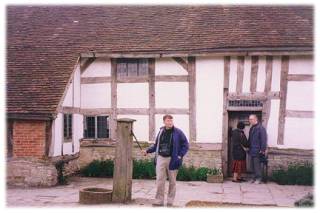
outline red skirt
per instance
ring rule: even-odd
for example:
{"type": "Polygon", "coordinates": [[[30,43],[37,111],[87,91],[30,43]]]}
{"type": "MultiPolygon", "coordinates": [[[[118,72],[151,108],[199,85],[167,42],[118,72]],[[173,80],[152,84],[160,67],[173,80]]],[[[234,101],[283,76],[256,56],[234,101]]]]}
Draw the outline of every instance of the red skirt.
{"type": "Polygon", "coordinates": [[[245,173],[246,171],[246,160],[234,160],[232,163],[232,172],[235,173],[245,173]]]}

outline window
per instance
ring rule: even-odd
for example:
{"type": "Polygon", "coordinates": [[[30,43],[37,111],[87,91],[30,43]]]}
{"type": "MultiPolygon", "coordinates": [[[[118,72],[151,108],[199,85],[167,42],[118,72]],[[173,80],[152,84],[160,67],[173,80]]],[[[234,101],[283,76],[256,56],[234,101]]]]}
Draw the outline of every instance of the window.
{"type": "Polygon", "coordinates": [[[85,116],[84,131],[84,137],[87,138],[109,138],[110,134],[109,133],[109,116],[85,116]]]}
{"type": "Polygon", "coordinates": [[[229,106],[236,107],[261,107],[263,106],[263,102],[260,100],[230,100],[229,102],[229,106]]]}
{"type": "Polygon", "coordinates": [[[65,141],[69,141],[72,140],[72,114],[64,114],[63,120],[64,126],[64,139],[65,141]]]}
{"type": "Polygon", "coordinates": [[[126,77],[143,76],[147,76],[148,74],[148,59],[144,59],[124,58],[120,58],[122,59],[117,59],[117,77],[119,78],[126,77]]]}

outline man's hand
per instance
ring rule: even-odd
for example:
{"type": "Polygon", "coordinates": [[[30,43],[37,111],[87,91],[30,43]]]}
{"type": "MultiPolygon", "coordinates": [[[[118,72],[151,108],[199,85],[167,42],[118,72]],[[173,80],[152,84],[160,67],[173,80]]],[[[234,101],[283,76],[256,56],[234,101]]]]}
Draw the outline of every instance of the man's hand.
{"type": "Polygon", "coordinates": [[[144,156],[147,156],[148,152],[147,154],[146,150],[141,150],[141,154],[144,156]]]}

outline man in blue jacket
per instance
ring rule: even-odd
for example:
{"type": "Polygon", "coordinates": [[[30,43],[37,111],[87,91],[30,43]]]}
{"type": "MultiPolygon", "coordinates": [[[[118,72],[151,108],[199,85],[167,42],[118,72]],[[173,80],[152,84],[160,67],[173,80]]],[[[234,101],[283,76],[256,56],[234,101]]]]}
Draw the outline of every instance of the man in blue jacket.
{"type": "Polygon", "coordinates": [[[248,139],[250,146],[249,150],[249,154],[251,158],[251,168],[254,175],[252,182],[252,183],[259,184],[261,183],[262,174],[260,158],[261,156],[266,154],[267,142],[267,134],[265,129],[259,121],[257,115],[253,114],[249,116],[249,121],[251,125],[251,127],[249,131],[249,139],[248,139]]]}
{"type": "Polygon", "coordinates": [[[156,180],[157,190],[155,199],[154,206],[163,206],[164,204],[165,183],[168,174],[169,182],[169,187],[167,199],[167,206],[172,206],[174,201],[176,190],[176,178],[178,169],[182,164],[183,158],[186,154],[188,150],[189,146],[188,141],[184,133],[178,128],[173,125],[173,119],[172,115],[164,115],[163,120],[164,126],[160,128],[154,144],[145,151],[142,151],[144,155],[155,152],[156,174],[156,180]]]}

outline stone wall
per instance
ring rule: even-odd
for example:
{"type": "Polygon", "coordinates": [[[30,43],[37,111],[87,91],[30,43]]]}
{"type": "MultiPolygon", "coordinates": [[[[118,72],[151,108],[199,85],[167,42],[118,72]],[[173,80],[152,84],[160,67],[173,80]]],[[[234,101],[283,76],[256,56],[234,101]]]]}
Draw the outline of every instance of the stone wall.
{"type": "Polygon", "coordinates": [[[276,169],[281,167],[285,169],[287,168],[289,164],[294,163],[306,163],[304,162],[314,163],[314,155],[313,150],[292,149],[281,149],[273,147],[269,147],[268,150],[269,167],[269,171],[276,169]]]}
{"type": "MultiPolygon", "coordinates": [[[[214,144],[200,143],[194,144],[190,144],[190,148],[188,152],[183,161],[186,166],[190,166],[192,165],[196,167],[221,168],[221,144],[214,144]]],[[[100,160],[113,159],[115,151],[115,142],[105,143],[91,143],[87,141],[82,141],[80,149],[79,166],[81,168],[85,166],[94,160],[100,160]]],[[[153,159],[155,154],[148,154],[147,156],[143,156],[140,151],[139,147],[135,143],[133,151],[133,159],[153,159]]],[[[140,143],[144,150],[151,145],[147,143],[140,143]]]]}
{"type": "Polygon", "coordinates": [[[7,160],[7,185],[12,186],[19,186],[28,187],[26,186],[44,187],[53,186],[57,184],[57,175],[58,177],[57,171],[54,165],[50,162],[46,160],[42,160],[34,158],[12,158],[7,160]]]}

